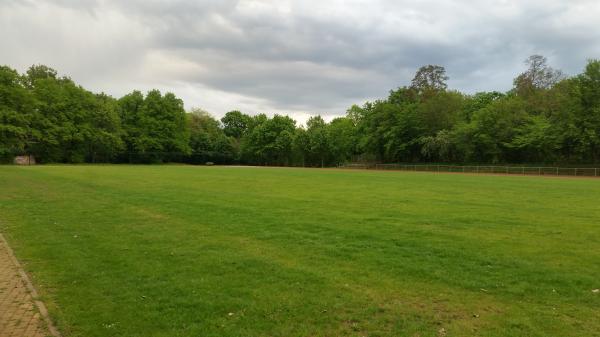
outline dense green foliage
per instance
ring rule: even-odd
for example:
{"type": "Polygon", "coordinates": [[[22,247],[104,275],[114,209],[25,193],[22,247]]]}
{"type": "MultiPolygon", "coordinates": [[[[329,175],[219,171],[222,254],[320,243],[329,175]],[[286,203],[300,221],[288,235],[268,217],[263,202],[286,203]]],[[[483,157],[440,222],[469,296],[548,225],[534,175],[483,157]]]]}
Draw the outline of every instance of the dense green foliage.
{"type": "Polygon", "coordinates": [[[340,170],[175,166],[64,166],[0,167],[0,228],[28,270],[65,337],[144,336],[250,336],[491,336],[598,336],[600,329],[600,294],[592,291],[600,287],[600,207],[600,180],[340,170]]]}
{"type": "Polygon", "coordinates": [[[590,60],[583,74],[568,77],[548,66],[545,57],[533,56],[527,60],[528,70],[514,78],[514,88],[505,93],[484,91],[470,96],[447,88],[447,78],[444,67],[431,65],[420,68],[409,86],[392,90],[387,98],[350,107],[346,115],[327,122],[319,116],[312,117],[303,127],[287,116],[247,115],[237,111],[228,112],[220,121],[198,108],[185,113],[182,101],[170,93],[163,95],[154,89],[145,95],[136,91],[117,100],[103,94],[93,94],[76,85],[68,78],[59,78],[54,70],[44,66],[33,66],[23,76],[8,67],[0,67],[0,157],[9,160],[16,154],[32,153],[42,162],[207,162],[294,166],[329,166],[350,161],[404,162],[503,163],[552,163],[556,164],[597,163],[600,159],[600,60],[590,60]]]}

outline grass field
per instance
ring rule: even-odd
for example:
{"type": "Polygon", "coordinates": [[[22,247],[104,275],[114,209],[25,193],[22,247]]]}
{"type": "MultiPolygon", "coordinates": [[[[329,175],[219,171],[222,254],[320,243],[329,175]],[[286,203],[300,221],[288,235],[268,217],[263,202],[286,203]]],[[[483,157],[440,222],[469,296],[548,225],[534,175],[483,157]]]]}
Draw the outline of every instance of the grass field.
{"type": "Polygon", "coordinates": [[[493,336],[600,336],[600,295],[591,291],[600,287],[600,180],[304,169],[171,166],[50,166],[26,167],[0,166],[0,227],[42,294],[53,318],[66,336],[493,336]]]}

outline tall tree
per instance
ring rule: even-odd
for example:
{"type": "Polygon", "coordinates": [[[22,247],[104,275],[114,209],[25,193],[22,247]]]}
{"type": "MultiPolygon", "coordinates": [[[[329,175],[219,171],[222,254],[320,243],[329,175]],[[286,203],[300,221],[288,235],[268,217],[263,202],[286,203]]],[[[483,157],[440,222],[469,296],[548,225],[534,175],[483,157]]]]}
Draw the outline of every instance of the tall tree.
{"type": "Polygon", "coordinates": [[[272,118],[268,118],[262,114],[253,118],[250,124],[251,131],[242,143],[242,153],[244,158],[251,163],[265,165],[288,165],[292,158],[291,148],[294,131],[296,127],[294,120],[287,116],[276,115],[272,118]]]}
{"type": "Polygon", "coordinates": [[[24,87],[20,75],[14,70],[5,66],[0,66],[0,161],[10,161],[15,154],[23,154],[29,151],[28,145],[39,137],[39,133],[31,128],[31,122],[35,109],[35,102],[33,97],[29,91],[24,87]]]}
{"type": "Polygon", "coordinates": [[[88,124],[89,122],[90,131],[86,141],[88,149],[87,160],[93,163],[98,162],[111,162],[126,148],[123,139],[123,131],[120,118],[118,112],[118,105],[116,100],[111,97],[104,94],[94,95],[94,102],[92,107],[89,111],[88,124]]]}
{"type": "Polygon", "coordinates": [[[446,74],[446,70],[443,66],[435,65],[429,65],[425,66],[422,66],[417,72],[411,82],[411,88],[419,93],[431,91],[442,91],[447,89],[447,83],[446,83],[449,78],[446,74]]]}
{"type": "Polygon", "coordinates": [[[585,161],[594,162],[600,160],[600,60],[590,60],[587,65],[584,72],[578,78],[580,83],[581,93],[582,114],[578,117],[578,123],[582,138],[582,147],[586,149],[583,152],[583,158],[589,158],[585,161]]]}
{"type": "Polygon", "coordinates": [[[339,117],[332,120],[327,127],[327,142],[329,145],[332,159],[334,164],[342,164],[356,154],[357,145],[356,132],[356,128],[352,120],[346,117],[339,117]]]}
{"type": "Polygon", "coordinates": [[[194,163],[215,162],[221,164],[229,163],[233,161],[234,157],[232,139],[226,135],[219,122],[207,112],[198,108],[194,108],[188,114],[188,121],[190,128],[191,161],[194,163]]]}
{"type": "Polygon", "coordinates": [[[531,55],[524,63],[529,67],[526,71],[518,76],[514,81],[515,89],[518,94],[523,96],[530,95],[533,91],[543,89],[548,89],[565,77],[561,70],[556,70],[549,66],[546,57],[539,55],[531,55]]]}
{"type": "Polygon", "coordinates": [[[227,112],[223,118],[220,119],[223,124],[223,128],[226,135],[239,139],[248,131],[251,121],[251,117],[240,112],[240,111],[235,110],[233,111],[227,112]]]}
{"type": "Polygon", "coordinates": [[[307,132],[309,143],[310,155],[313,162],[323,167],[328,159],[330,151],[330,146],[327,131],[327,125],[321,116],[312,116],[307,122],[307,132]]]}
{"type": "Polygon", "coordinates": [[[126,133],[127,146],[133,159],[144,161],[167,161],[185,156],[191,152],[189,145],[189,131],[183,102],[172,93],[168,93],[163,96],[157,89],[148,92],[145,98],[137,91],[120,99],[119,103],[126,133]]]}
{"type": "Polygon", "coordinates": [[[303,127],[300,127],[295,130],[295,132],[293,136],[292,143],[293,159],[295,164],[304,167],[307,165],[307,161],[310,154],[310,141],[308,135],[306,131],[303,127]]]}

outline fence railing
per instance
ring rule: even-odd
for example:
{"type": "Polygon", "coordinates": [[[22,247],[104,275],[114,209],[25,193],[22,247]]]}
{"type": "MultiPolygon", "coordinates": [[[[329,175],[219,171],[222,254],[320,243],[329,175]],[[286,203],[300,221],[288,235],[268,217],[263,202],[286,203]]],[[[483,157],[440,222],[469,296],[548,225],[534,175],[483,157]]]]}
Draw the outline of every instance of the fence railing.
{"type": "Polygon", "coordinates": [[[600,177],[600,168],[575,168],[553,167],[539,167],[517,166],[468,166],[446,165],[429,165],[419,164],[415,165],[401,164],[370,164],[348,164],[340,166],[341,168],[356,169],[367,169],[386,170],[409,171],[436,172],[471,173],[503,174],[526,175],[553,176],[572,176],[595,177],[600,177]]]}

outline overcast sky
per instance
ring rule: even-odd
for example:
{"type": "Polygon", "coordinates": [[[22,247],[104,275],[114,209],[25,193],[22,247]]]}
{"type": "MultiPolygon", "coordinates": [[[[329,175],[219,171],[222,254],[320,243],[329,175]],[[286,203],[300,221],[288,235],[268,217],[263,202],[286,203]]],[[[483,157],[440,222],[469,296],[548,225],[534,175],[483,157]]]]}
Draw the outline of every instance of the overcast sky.
{"type": "Polygon", "coordinates": [[[186,108],[200,107],[219,117],[229,110],[238,109],[251,114],[259,112],[289,114],[302,122],[309,114],[340,115],[352,104],[386,96],[389,90],[409,83],[416,69],[425,64],[444,64],[450,77],[449,87],[470,93],[483,90],[508,90],[516,74],[524,70],[523,60],[531,54],[545,54],[553,66],[569,74],[580,73],[588,58],[600,58],[600,0],[482,0],[476,1],[332,0],[213,1],[185,0],[0,0],[0,63],[23,71],[32,64],[46,64],[91,90],[104,92],[119,97],[135,89],[146,91],[152,88],[173,92],[184,100],[186,108]]]}

